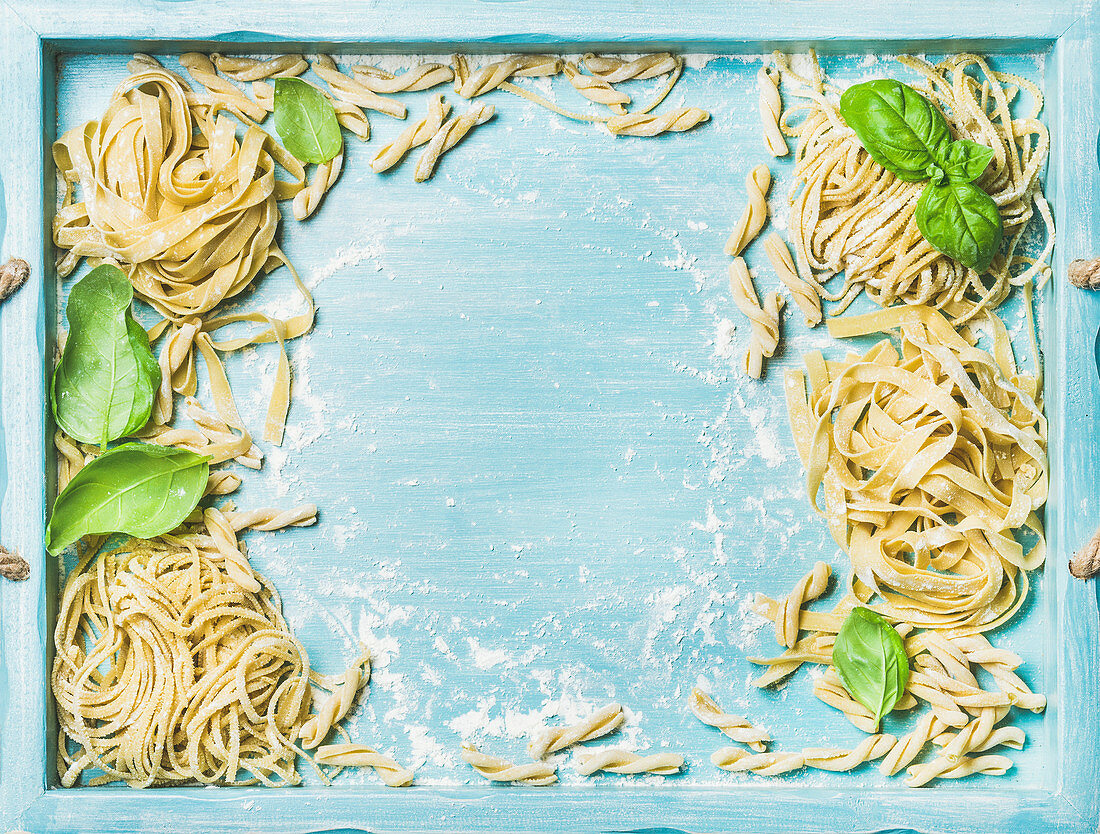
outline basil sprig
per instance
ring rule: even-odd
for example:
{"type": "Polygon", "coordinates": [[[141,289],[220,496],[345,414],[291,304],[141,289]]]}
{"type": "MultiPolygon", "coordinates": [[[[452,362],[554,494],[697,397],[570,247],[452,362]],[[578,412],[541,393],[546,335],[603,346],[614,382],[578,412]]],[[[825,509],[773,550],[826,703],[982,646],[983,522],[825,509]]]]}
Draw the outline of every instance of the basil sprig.
{"type": "Polygon", "coordinates": [[[274,121],[276,129],[286,149],[300,161],[308,163],[321,163],[329,161],[339,154],[344,144],[334,106],[323,93],[307,82],[297,78],[277,78],[274,82],[274,121]]]}
{"type": "Polygon", "coordinates": [[[67,304],[66,313],[69,329],[64,349],[53,376],[52,389],[53,413],[58,426],[74,439],[106,447],[108,442],[138,430],[148,422],[160,378],[160,370],[151,350],[147,334],[131,315],[133,288],[127,276],[116,266],[105,264],[95,268],[72,288],[67,304]]]}
{"type": "Polygon", "coordinates": [[[893,709],[904,694],[909,675],[908,657],[902,639],[894,628],[881,616],[867,608],[857,607],[850,614],[842,626],[836,638],[833,651],[833,662],[842,682],[851,695],[874,715],[876,727],[883,717],[893,709]]]}
{"type": "Polygon", "coordinates": [[[967,140],[952,140],[944,117],[931,102],[907,85],[892,79],[879,79],[851,86],[841,97],[839,112],[872,158],[905,182],[929,181],[917,205],[915,216],[920,233],[937,250],[979,272],[985,272],[1003,239],[1003,223],[996,205],[985,191],[973,184],[983,173],[995,154],[992,149],[967,140]]]}
{"type": "Polygon", "coordinates": [[[83,536],[121,532],[141,538],[150,538],[171,531],[180,525],[197,505],[205,490],[209,472],[208,458],[183,449],[134,442],[118,446],[95,458],[73,477],[56,499],[46,532],[46,544],[49,552],[56,554],[83,536]]]}

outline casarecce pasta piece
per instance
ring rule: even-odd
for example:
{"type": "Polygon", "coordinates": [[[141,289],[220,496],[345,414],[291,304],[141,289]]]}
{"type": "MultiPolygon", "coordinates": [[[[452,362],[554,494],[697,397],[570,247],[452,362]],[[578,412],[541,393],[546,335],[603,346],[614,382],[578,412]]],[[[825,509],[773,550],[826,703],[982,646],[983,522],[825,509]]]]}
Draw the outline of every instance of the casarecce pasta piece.
{"type": "Polygon", "coordinates": [[[728,255],[737,256],[745,249],[760,232],[767,220],[768,214],[767,194],[771,183],[771,171],[766,165],[761,164],[754,167],[750,172],[746,180],[747,203],[729,236],[724,250],[728,255]]]}
{"type": "Polygon", "coordinates": [[[764,306],[760,305],[752,279],[744,260],[737,256],[730,267],[730,283],[734,301],[739,310],[748,318],[751,324],[751,337],[744,364],[745,371],[751,378],[760,379],[763,369],[763,359],[773,355],[779,341],[779,320],[784,301],[778,293],[772,292],[765,297],[764,306]]]}
{"type": "Polygon", "coordinates": [[[220,77],[210,57],[202,53],[192,52],[180,56],[180,64],[184,67],[194,80],[203,85],[210,94],[231,110],[246,117],[254,122],[262,121],[267,115],[266,110],[248,97],[229,81],[220,77]]]}
{"type": "Polygon", "coordinates": [[[364,745],[351,743],[344,743],[320,746],[313,755],[318,764],[342,767],[368,767],[374,769],[385,785],[392,787],[403,787],[411,785],[414,780],[413,772],[401,766],[394,760],[364,745]]]}
{"type": "Polygon", "coordinates": [[[764,240],[765,251],[777,275],[790,292],[792,297],[805,316],[807,327],[814,327],[822,321],[821,299],[815,286],[801,278],[798,274],[789,249],[778,233],[772,232],[764,240]]]}
{"type": "Polygon", "coordinates": [[[756,752],[765,752],[767,742],[772,739],[767,731],[757,727],[743,717],[724,712],[711,697],[697,688],[693,688],[690,700],[690,706],[693,714],[703,723],[716,728],[733,740],[746,745],[756,752]]]}
{"type": "Polygon", "coordinates": [[[309,526],[316,523],[316,517],[317,509],[316,505],[307,503],[289,510],[282,510],[274,508],[263,508],[246,511],[234,511],[224,513],[235,531],[239,531],[247,528],[265,531],[277,530],[289,526],[309,526]]]}
{"type": "Polygon", "coordinates": [[[584,719],[573,724],[562,727],[548,728],[535,737],[528,746],[528,753],[536,760],[568,747],[604,736],[617,730],[626,720],[621,704],[611,703],[584,719]]]}
{"type": "Polygon", "coordinates": [[[209,56],[219,72],[239,82],[250,82],[275,77],[292,77],[299,76],[310,68],[307,62],[301,54],[287,54],[268,59],[257,59],[249,57],[235,57],[214,53],[209,56]]]}
{"type": "Polygon", "coordinates": [[[904,783],[910,787],[920,787],[935,779],[950,779],[963,778],[974,774],[1003,775],[1013,766],[1012,760],[1007,757],[999,755],[985,755],[987,756],[966,757],[956,762],[951,762],[945,759],[937,758],[930,762],[912,766],[907,770],[908,776],[904,783]]]}
{"type": "Polygon", "coordinates": [[[475,127],[484,123],[494,116],[495,109],[492,105],[475,107],[460,115],[452,117],[440,127],[428,142],[418,161],[413,178],[418,182],[423,182],[431,177],[440,157],[456,145],[475,127]]]}
{"type": "Polygon", "coordinates": [[[451,108],[440,93],[432,97],[427,115],[417,123],[408,127],[394,140],[383,147],[371,162],[372,170],[378,173],[388,170],[400,162],[410,150],[426,143],[438,133],[451,108]]]}
{"type": "Polygon", "coordinates": [[[354,703],[359,690],[369,682],[371,670],[370,653],[364,648],[362,655],[349,666],[329,696],[317,707],[317,713],[311,716],[302,726],[299,734],[303,747],[311,749],[319,746],[334,726],[347,715],[354,703]]]}
{"type": "Polygon", "coordinates": [[[377,111],[403,120],[407,114],[407,107],[398,100],[381,96],[372,90],[360,80],[341,72],[332,58],[326,55],[320,55],[311,65],[314,72],[329,85],[335,98],[365,108],[377,111]]]}
{"type": "Polygon", "coordinates": [[[583,96],[591,101],[608,106],[615,114],[625,114],[625,105],[631,102],[631,95],[617,89],[608,82],[598,76],[581,73],[576,64],[567,61],[564,65],[564,74],[574,88],[583,96]]]}
{"type": "Polygon", "coordinates": [[[212,538],[216,548],[224,560],[226,572],[230,578],[247,591],[254,592],[259,591],[261,587],[245,554],[238,543],[236,533],[222,512],[218,508],[210,507],[203,510],[203,519],[208,532],[212,538]]]}
{"type": "Polygon", "coordinates": [[[790,152],[779,123],[782,113],[782,103],[779,88],[780,76],[778,70],[764,65],[758,72],[759,106],[765,141],[768,151],[775,157],[782,157],[790,152]]]}
{"type": "Polygon", "coordinates": [[[645,55],[629,61],[610,56],[601,56],[589,53],[582,57],[584,65],[593,74],[612,84],[630,80],[642,80],[656,77],[674,71],[679,63],[678,58],[667,52],[645,55]]]}
{"type": "Polygon", "coordinates": [[[382,94],[390,94],[398,92],[409,92],[426,90],[442,84],[449,83],[454,80],[454,72],[451,67],[440,63],[424,63],[397,75],[374,66],[352,66],[352,72],[362,84],[374,92],[382,94]]]}
{"type": "Polygon", "coordinates": [[[631,113],[613,116],[607,121],[607,127],[614,135],[623,136],[653,137],[668,131],[679,132],[688,130],[710,119],[710,112],[696,107],[681,107],[660,114],[642,113],[631,113]]]}
{"type": "Polygon", "coordinates": [[[304,220],[313,214],[319,206],[325,194],[335,183],[341,173],[343,162],[343,153],[328,161],[315,166],[312,177],[308,181],[306,186],[293,198],[292,209],[295,220],[304,220]]]}
{"type": "Polygon", "coordinates": [[[621,774],[633,774],[650,773],[660,775],[671,775],[679,772],[684,764],[684,758],[681,754],[666,752],[644,755],[616,748],[605,748],[579,757],[577,771],[583,775],[590,775],[600,770],[621,774]]]}
{"type": "Polygon", "coordinates": [[[543,55],[514,55],[491,63],[466,75],[466,64],[463,58],[461,68],[455,66],[457,93],[468,100],[489,92],[498,87],[513,76],[541,76],[554,75],[562,71],[563,60],[553,56],[543,55]]]}
{"type": "Polygon", "coordinates": [[[801,627],[802,608],[808,602],[816,599],[825,593],[831,573],[831,568],[828,563],[819,561],[814,564],[813,569],[799,580],[781,603],[775,619],[775,633],[777,642],[786,647],[795,646],[801,627]]]}
{"type": "Polygon", "coordinates": [[[802,769],[805,765],[805,759],[801,752],[784,752],[750,753],[742,748],[727,746],[720,749],[711,755],[711,762],[721,769],[733,772],[745,772],[750,771],[762,776],[774,776],[802,769]]]}
{"type": "Polygon", "coordinates": [[[470,765],[482,776],[490,781],[520,783],[530,786],[544,786],[557,782],[556,766],[540,761],[519,765],[483,753],[471,744],[464,744],[461,755],[464,761],[470,765]]]}
{"type": "Polygon", "coordinates": [[[915,728],[899,740],[881,762],[879,769],[883,774],[892,776],[912,762],[922,752],[929,742],[947,727],[932,713],[927,713],[921,719],[915,728]]]}

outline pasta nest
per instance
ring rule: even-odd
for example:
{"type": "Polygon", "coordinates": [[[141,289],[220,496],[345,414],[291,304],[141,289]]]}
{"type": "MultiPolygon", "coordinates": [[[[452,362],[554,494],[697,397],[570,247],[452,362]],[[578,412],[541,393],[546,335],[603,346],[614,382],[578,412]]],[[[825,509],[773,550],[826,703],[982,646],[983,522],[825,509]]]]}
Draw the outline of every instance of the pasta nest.
{"type": "Polygon", "coordinates": [[[231,579],[222,555],[185,538],[164,537],[155,541],[130,540],[113,549],[86,555],[68,577],[62,594],[55,634],[56,656],[51,677],[60,727],[58,767],[64,787],[78,783],[84,771],[98,771],[87,784],[123,781],[134,787],[194,781],[229,785],[297,783],[295,739],[310,710],[309,663],[305,650],[288,629],[274,588],[258,574],[259,590],[247,591],[231,579]]]}

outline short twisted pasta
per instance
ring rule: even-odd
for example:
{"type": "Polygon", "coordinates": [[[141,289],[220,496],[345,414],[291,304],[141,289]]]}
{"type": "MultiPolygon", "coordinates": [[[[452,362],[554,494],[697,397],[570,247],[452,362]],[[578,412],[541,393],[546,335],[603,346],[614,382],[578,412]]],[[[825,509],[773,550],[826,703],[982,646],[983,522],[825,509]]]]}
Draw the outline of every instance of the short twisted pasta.
{"type": "Polygon", "coordinates": [[[625,716],[621,705],[617,703],[610,703],[585,719],[570,725],[546,729],[536,736],[528,746],[528,753],[535,759],[541,759],[550,754],[574,745],[604,736],[617,730],[625,721],[625,716]]]}
{"type": "Polygon", "coordinates": [[[202,53],[190,52],[180,56],[179,61],[193,79],[204,87],[216,103],[254,123],[265,120],[268,111],[250,99],[232,83],[220,77],[210,57],[202,53]]]}
{"type": "Polygon", "coordinates": [[[765,251],[778,277],[787,288],[798,307],[802,310],[808,327],[814,327],[822,321],[822,312],[821,299],[815,286],[801,278],[798,274],[788,246],[776,232],[772,232],[764,240],[765,251]]]}
{"type": "Polygon", "coordinates": [[[751,170],[746,180],[747,203],[733,229],[728,239],[724,250],[728,255],[737,256],[745,249],[760,232],[767,220],[768,214],[767,194],[771,183],[771,171],[766,165],[760,164],[751,170]]]}
{"type": "Polygon", "coordinates": [[[341,153],[326,162],[320,163],[314,168],[313,175],[308,181],[306,186],[294,197],[292,205],[293,214],[297,220],[304,220],[313,214],[319,206],[325,194],[334,185],[342,170],[343,154],[341,153]]]}
{"type": "Polygon", "coordinates": [[[745,371],[750,377],[759,379],[763,371],[763,358],[773,356],[779,341],[779,318],[784,302],[782,296],[775,292],[767,294],[763,307],[759,303],[753,283],[744,260],[737,256],[730,267],[730,283],[734,301],[739,310],[748,318],[751,324],[751,335],[744,365],[745,371]]]}
{"type": "Polygon", "coordinates": [[[765,142],[768,150],[774,157],[782,157],[789,153],[788,145],[779,124],[782,113],[782,103],[779,88],[779,71],[765,65],[758,71],[759,106],[765,142]]]}
{"type": "Polygon", "coordinates": [[[681,754],[666,752],[643,755],[617,748],[605,748],[579,758],[577,768],[579,773],[586,776],[601,771],[623,774],[632,774],[651,773],[659,775],[667,775],[678,773],[684,765],[684,758],[681,754]]]}
{"type": "Polygon", "coordinates": [[[1008,695],[1013,704],[1033,712],[1041,712],[1046,707],[1046,699],[1044,695],[1033,692],[1030,688],[1014,671],[1022,662],[1019,656],[1010,651],[993,647],[984,635],[975,634],[950,638],[950,642],[964,653],[969,662],[978,664],[990,674],[999,688],[1008,695]]]}
{"type": "Polygon", "coordinates": [[[311,65],[314,73],[329,85],[335,98],[360,107],[377,111],[403,120],[407,114],[407,107],[399,101],[378,95],[360,80],[341,72],[332,58],[326,55],[320,55],[311,65]]]}
{"type": "Polygon", "coordinates": [[[615,88],[607,81],[598,76],[581,73],[576,64],[567,61],[564,66],[564,74],[574,88],[583,96],[589,100],[608,107],[618,114],[625,113],[624,105],[629,104],[631,100],[629,94],[615,88]]]}
{"type": "Polygon", "coordinates": [[[801,750],[805,765],[812,768],[837,772],[849,771],[866,762],[877,760],[888,754],[897,743],[897,739],[891,734],[873,734],[864,739],[851,750],[824,748],[808,748],[801,750]]]}
{"type": "Polygon", "coordinates": [[[986,755],[988,756],[967,757],[953,763],[939,757],[929,762],[912,766],[907,770],[908,776],[904,783],[910,787],[920,787],[935,779],[951,779],[964,778],[975,774],[1004,775],[1013,765],[1012,759],[999,755],[986,755]]]}
{"type": "Polygon", "coordinates": [[[475,127],[484,123],[494,116],[495,110],[494,106],[482,106],[473,108],[459,116],[452,117],[440,127],[428,142],[418,161],[413,178],[419,183],[430,179],[441,156],[456,145],[475,127]]]}
{"type": "Polygon", "coordinates": [[[439,131],[451,108],[441,94],[436,94],[430,102],[427,115],[417,123],[409,126],[395,139],[383,147],[371,162],[372,170],[378,173],[388,170],[399,163],[410,150],[426,143],[439,131]]]}
{"type": "Polygon", "coordinates": [[[826,591],[831,573],[831,568],[828,563],[817,561],[810,572],[803,576],[780,604],[775,621],[775,632],[777,642],[786,647],[795,646],[801,627],[802,608],[807,602],[817,599],[826,591]]]}
{"type": "Polygon", "coordinates": [[[753,772],[762,776],[773,776],[800,770],[805,766],[805,759],[801,752],[782,752],[750,753],[742,748],[728,746],[718,749],[711,757],[712,764],[724,770],[735,772],[753,772]]]}
{"type": "Polygon", "coordinates": [[[156,425],[164,425],[171,422],[174,411],[174,392],[191,396],[197,391],[197,380],[194,357],[194,345],[196,337],[200,331],[200,323],[195,320],[186,320],[181,323],[171,325],[170,333],[161,347],[158,362],[161,373],[161,380],[154,403],[151,421],[156,425]]]}
{"type": "Polygon", "coordinates": [[[697,688],[693,688],[690,700],[690,708],[695,717],[703,723],[716,728],[733,740],[746,745],[756,752],[764,752],[771,737],[767,731],[754,726],[745,718],[724,712],[711,697],[697,688]]]}
{"type": "Polygon", "coordinates": [[[329,696],[317,707],[317,713],[310,717],[302,726],[299,734],[303,747],[310,749],[318,747],[324,740],[334,725],[346,716],[354,703],[359,690],[369,682],[371,669],[369,652],[365,652],[348,668],[329,696]]]}
{"type": "Polygon", "coordinates": [[[582,59],[585,66],[591,73],[610,83],[617,83],[629,80],[642,80],[652,78],[672,72],[677,68],[679,62],[678,58],[667,52],[645,55],[628,61],[610,56],[600,56],[588,52],[582,59]]]}
{"type": "Polygon", "coordinates": [[[450,82],[454,79],[454,72],[451,67],[438,63],[423,63],[398,75],[386,71],[374,66],[352,66],[352,72],[363,85],[376,93],[387,94],[399,92],[409,92],[426,90],[450,82]]]}
{"type": "Polygon", "coordinates": [[[218,508],[211,507],[203,510],[203,518],[207,531],[212,538],[218,553],[223,557],[227,576],[248,592],[258,592],[261,587],[245,554],[239,546],[235,532],[222,512],[218,508]]]}
{"type": "MultiPolygon", "coordinates": [[[[855,700],[843,685],[834,667],[830,666],[823,675],[814,682],[813,695],[828,705],[842,712],[853,725],[868,734],[877,732],[878,724],[873,713],[861,703],[855,700]]],[[[917,703],[912,694],[906,692],[895,706],[896,710],[903,711],[913,708],[917,703]]]]}
{"type": "Polygon", "coordinates": [[[227,512],[226,516],[235,530],[252,529],[264,531],[271,531],[290,526],[310,526],[316,522],[317,507],[313,504],[303,504],[289,510],[281,510],[273,508],[263,508],[246,511],[227,512]]]}
{"type": "Polygon", "coordinates": [[[708,111],[695,107],[680,107],[660,114],[642,113],[618,115],[611,117],[607,122],[608,129],[616,136],[622,135],[644,137],[653,137],[665,132],[680,132],[688,130],[708,120],[711,116],[708,111]]]}
{"type": "Polygon", "coordinates": [[[886,775],[892,776],[912,762],[935,736],[943,731],[947,727],[932,713],[926,713],[920,720],[914,729],[900,739],[883,759],[879,767],[880,771],[886,775]]]}
{"type": "Polygon", "coordinates": [[[208,478],[208,483],[204,495],[218,495],[218,496],[230,494],[238,489],[242,483],[242,479],[234,473],[225,471],[212,471],[208,478]]]}
{"type": "Polygon", "coordinates": [[[490,781],[521,783],[530,786],[544,786],[557,782],[557,768],[550,763],[539,761],[527,764],[517,765],[502,759],[482,753],[471,744],[464,744],[461,755],[463,760],[474,768],[477,773],[490,781]]]}
{"type": "Polygon", "coordinates": [[[385,785],[392,787],[402,787],[411,785],[414,780],[413,772],[401,766],[394,760],[364,745],[351,743],[344,743],[320,746],[314,754],[316,762],[321,765],[331,765],[341,767],[368,767],[374,769],[385,785]]]}
{"type": "Polygon", "coordinates": [[[458,94],[467,99],[471,99],[489,92],[498,87],[514,75],[519,76],[541,76],[554,75],[561,72],[563,64],[562,59],[545,55],[514,55],[491,63],[473,72],[460,79],[461,72],[456,66],[456,81],[462,80],[457,89],[458,94]]]}
{"type": "Polygon", "coordinates": [[[250,82],[275,77],[293,77],[302,75],[309,67],[308,63],[301,54],[287,54],[264,60],[247,57],[236,57],[213,53],[210,57],[217,71],[239,82],[250,82]]]}

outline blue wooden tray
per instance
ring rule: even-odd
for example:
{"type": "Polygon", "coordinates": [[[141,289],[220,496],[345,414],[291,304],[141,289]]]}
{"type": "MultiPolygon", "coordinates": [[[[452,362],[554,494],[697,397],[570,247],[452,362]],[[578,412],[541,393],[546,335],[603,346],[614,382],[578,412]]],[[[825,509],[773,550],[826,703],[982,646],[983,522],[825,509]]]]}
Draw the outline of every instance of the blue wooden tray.
{"type": "MultiPolygon", "coordinates": [[[[1099,825],[1096,590],[1069,578],[1064,563],[1096,525],[1100,460],[1092,412],[1100,393],[1091,347],[1100,319],[1100,299],[1065,286],[1065,263],[1098,250],[1096,143],[1097,15],[1094,3],[965,3],[783,2],[644,4],[591,0],[578,9],[549,0],[265,4],[0,2],[0,255],[31,260],[33,281],[0,311],[0,539],[32,562],[29,582],[0,584],[0,831],[459,830],[915,831],[1095,831],[1099,825]],[[44,383],[69,282],[56,282],[48,229],[56,196],[49,146],[58,132],[100,113],[131,52],[319,50],[350,54],[674,49],[695,55],[672,97],[714,112],[699,131],[650,141],[616,140],[502,94],[492,98],[499,115],[446,158],[429,184],[413,184],[409,164],[380,179],[368,170],[377,143],[401,128],[378,116],[370,146],[349,137],[345,173],[318,215],[305,224],[284,222],[283,245],[318,297],[318,328],[291,347],[296,386],[287,439],[237,499],[245,507],[315,500],[322,509],[318,527],[249,538],[251,558],[281,589],[291,623],[322,671],[338,671],[365,638],[380,657],[371,691],[349,720],[351,735],[418,767],[418,787],[395,792],[363,772],[291,789],[58,789],[55,771],[56,728],[47,686],[52,629],[61,570],[40,548],[54,486],[44,383]],[[754,78],[759,53],[816,46],[839,78],[903,72],[873,55],[974,49],[1042,83],[1053,146],[1045,187],[1060,224],[1053,285],[1041,297],[1053,482],[1046,513],[1051,555],[1028,608],[996,639],[1023,655],[1027,680],[1051,698],[1046,714],[1021,718],[1029,738],[1010,775],[910,791],[869,767],[851,774],[810,773],[775,781],[717,772],[707,761],[719,738],[686,713],[686,694],[701,676],[723,704],[760,720],[783,746],[850,743],[860,734],[812,697],[804,674],[778,693],[750,690],[748,655],[774,651],[769,634],[743,612],[753,591],[781,594],[818,557],[846,565],[807,503],[784,412],[780,373],[810,348],[843,349],[789,314],[784,347],[763,383],[745,381],[723,349],[723,319],[735,319],[721,250],[749,169],[768,158],[759,137],[754,78]],[[530,727],[617,699],[632,711],[627,742],[684,751],[691,768],[669,781],[577,777],[567,762],[555,789],[487,786],[456,758],[466,733],[505,755],[520,755],[530,727]]],[[[262,350],[230,360],[229,373],[248,413],[258,413],[274,356],[262,350]]],[[[289,279],[274,272],[240,306],[290,310],[289,279]]],[[[787,162],[777,162],[778,197],[789,183],[787,162]]],[[[1010,303],[1004,317],[1018,334],[1019,307],[1010,303]]],[[[748,256],[771,276],[758,249],[748,256]]]]}

